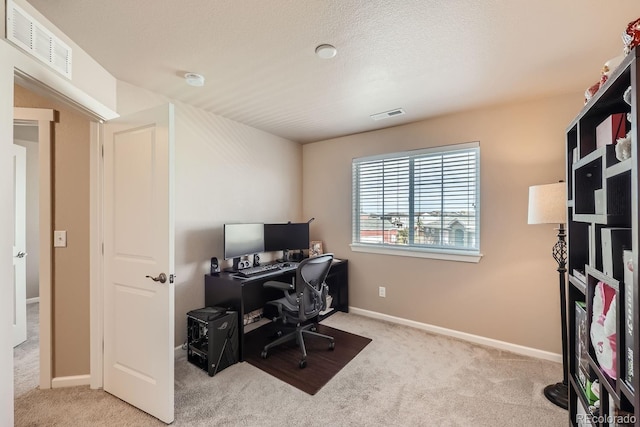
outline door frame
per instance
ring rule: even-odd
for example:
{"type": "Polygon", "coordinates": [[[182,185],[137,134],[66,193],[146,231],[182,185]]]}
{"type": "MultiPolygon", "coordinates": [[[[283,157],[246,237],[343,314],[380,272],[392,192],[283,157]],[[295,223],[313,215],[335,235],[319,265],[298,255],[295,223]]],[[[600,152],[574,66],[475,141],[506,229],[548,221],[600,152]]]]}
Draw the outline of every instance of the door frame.
{"type": "Polygon", "coordinates": [[[90,235],[89,247],[90,251],[90,379],[90,389],[98,389],[103,387],[103,361],[104,321],[103,317],[104,307],[103,285],[104,271],[103,215],[103,147],[104,129],[102,123],[91,121],[90,126],[90,221],[89,223],[90,235]]]}
{"type": "Polygon", "coordinates": [[[52,232],[52,200],[51,133],[51,122],[55,122],[55,112],[51,109],[29,108],[14,107],[13,121],[19,121],[36,122],[38,127],[39,181],[39,237],[40,241],[39,252],[40,257],[39,264],[39,335],[40,359],[39,386],[43,389],[51,388],[52,378],[52,267],[52,249],[53,245],[52,232]]]}

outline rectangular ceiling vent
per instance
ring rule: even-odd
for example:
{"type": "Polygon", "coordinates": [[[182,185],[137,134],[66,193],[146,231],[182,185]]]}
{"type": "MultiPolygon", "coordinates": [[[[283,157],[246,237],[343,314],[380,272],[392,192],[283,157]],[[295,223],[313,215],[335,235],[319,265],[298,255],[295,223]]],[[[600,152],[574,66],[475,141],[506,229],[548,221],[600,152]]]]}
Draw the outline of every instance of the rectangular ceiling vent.
{"type": "Polygon", "coordinates": [[[72,51],[70,47],[48,30],[45,26],[38,22],[11,0],[7,0],[7,39],[67,78],[71,79],[72,59],[72,51]]]}
{"type": "Polygon", "coordinates": [[[370,116],[373,120],[380,120],[405,114],[405,111],[401,108],[397,108],[399,109],[396,109],[385,112],[374,114],[370,116]]]}

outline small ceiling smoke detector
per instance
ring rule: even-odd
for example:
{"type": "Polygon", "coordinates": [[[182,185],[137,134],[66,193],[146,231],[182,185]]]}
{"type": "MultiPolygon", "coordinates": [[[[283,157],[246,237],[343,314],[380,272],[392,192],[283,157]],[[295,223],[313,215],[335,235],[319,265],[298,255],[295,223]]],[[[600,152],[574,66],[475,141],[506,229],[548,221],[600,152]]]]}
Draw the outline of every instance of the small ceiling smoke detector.
{"type": "Polygon", "coordinates": [[[337,49],[333,46],[329,44],[322,44],[318,46],[317,46],[315,50],[316,53],[320,58],[325,59],[330,59],[334,57],[337,53],[337,49]]]}
{"type": "Polygon", "coordinates": [[[200,87],[204,85],[205,79],[202,75],[194,73],[186,73],[184,76],[185,80],[188,85],[196,87],[200,87]]]}
{"type": "Polygon", "coordinates": [[[401,108],[397,108],[399,109],[396,109],[385,112],[374,114],[370,116],[373,120],[379,120],[388,118],[392,117],[406,114],[404,110],[401,108]]]}

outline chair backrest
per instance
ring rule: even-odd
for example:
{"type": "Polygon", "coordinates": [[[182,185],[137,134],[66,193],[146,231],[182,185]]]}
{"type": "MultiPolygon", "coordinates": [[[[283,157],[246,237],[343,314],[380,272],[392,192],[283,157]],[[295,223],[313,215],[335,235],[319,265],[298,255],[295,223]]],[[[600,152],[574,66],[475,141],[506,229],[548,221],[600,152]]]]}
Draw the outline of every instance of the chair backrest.
{"type": "Polygon", "coordinates": [[[303,321],[317,316],[319,312],[326,308],[326,298],[328,290],[325,280],[328,274],[334,255],[329,253],[310,258],[305,259],[299,263],[296,273],[296,293],[299,299],[299,311],[298,320],[303,321]]]}

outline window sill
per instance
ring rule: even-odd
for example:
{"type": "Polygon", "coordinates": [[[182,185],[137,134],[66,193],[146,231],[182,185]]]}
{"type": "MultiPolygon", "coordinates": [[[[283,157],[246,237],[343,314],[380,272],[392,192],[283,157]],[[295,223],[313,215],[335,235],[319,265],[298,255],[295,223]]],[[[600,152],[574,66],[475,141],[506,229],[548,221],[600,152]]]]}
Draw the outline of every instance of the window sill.
{"type": "Polygon", "coordinates": [[[355,243],[350,245],[352,251],[356,252],[371,253],[387,255],[411,257],[435,259],[441,260],[463,262],[478,263],[484,255],[467,252],[440,250],[421,250],[414,248],[403,248],[388,246],[381,247],[376,245],[356,244],[355,243]]]}

